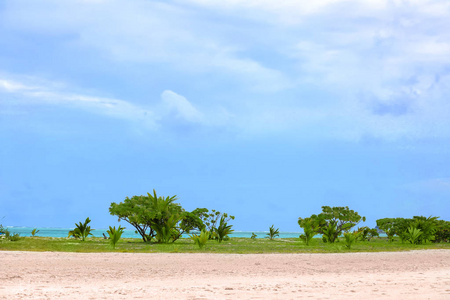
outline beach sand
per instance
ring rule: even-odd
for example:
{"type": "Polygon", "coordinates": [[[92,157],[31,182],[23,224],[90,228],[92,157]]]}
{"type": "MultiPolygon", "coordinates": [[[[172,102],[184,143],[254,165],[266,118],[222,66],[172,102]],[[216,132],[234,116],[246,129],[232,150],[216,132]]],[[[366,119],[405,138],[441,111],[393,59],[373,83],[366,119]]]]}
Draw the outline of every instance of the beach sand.
{"type": "Polygon", "coordinates": [[[176,254],[102,253],[89,254],[85,253],[25,252],[0,251],[0,299],[202,299],[297,299],[301,298],[324,299],[450,299],[450,250],[428,250],[424,251],[368,253],[312,254],[176,254]]]}

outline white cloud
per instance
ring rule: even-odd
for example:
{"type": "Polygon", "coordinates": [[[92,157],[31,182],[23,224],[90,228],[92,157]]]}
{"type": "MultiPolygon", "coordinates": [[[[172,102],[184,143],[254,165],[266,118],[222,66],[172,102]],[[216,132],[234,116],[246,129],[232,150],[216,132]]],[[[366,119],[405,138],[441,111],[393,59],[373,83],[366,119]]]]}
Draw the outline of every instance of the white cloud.
{"type": "MultiPolygon", "coordinates": [[[[217,106],[207,109],[202,112],[183,96],[170,90],[163,91],[161,95],[161,101],[152,101],[155,105],[149,105],[145,107],[137,105],[125,100],[94,96],[67,91],[68,87],[62,90],[55,88],[47,88],[35,83],[26,83],[15,80],[0,78],[0,94],[11,94],[15,97],[6,97],[2,101],[3,106],[0,111],[3,114],[21,114],[30,107],[48,105],[58,106],[75,109],[81,109],[88,112],[112,118],[124,119],[133,122],[137,122],[145,130],[164,130],[164,125],[175,124],[181,122],[198,126],[213,127],[227,126],[233,116],[223,107],[217,106]]],[[[44,82],[51,87],[66,86],[60,83],[49,82],[38,78],[34,78],[34,82],[44,82]]]]}
{"type": "MultiPolygon", "coordinates": [[[[85,1],[82,6],[78,1],[50,1],[32,5],[26,10],[14,1],[8,1],[2,14],[2,22],[15,32],[49,36],[69,36],[62,41],[68,47],[84,51],[94,51],[102,59],[118,67],[142,65],[142,70],[155,68],[151,76],[156,77],[161,70],[166,75],[175,74],[181,87],[199,73],[209,86],[205,96],[202,89],[196,95],[191,89],[189,99],[168,90],[161,95],[164,105],[146,108],[121,100],[50,91],[30,85],[22,86],[12,82],[0,82],[2,89],[49,101],[60,101],[113,116],[129,116],[143,114],[157,123],[171,112],[171,116],[202,126],[217,126],[251,134],[277,134],[282,133],[356,140],[369,136],[390,140],[406,138],[450,137],[450,103],[446,100],[450,90],[450,33],[450,2],[438,0],[421,1],[373,0],[369,1],[339,0],[300,1],[290,0],[271,1],[267,0],[199,0],[160,2],[137,0],[124,5],[119,1],[85,1]]],[[[176,92],[184,90],[168,86],[176,92]]]]}
{"type": "Polygon", "coordinates": [[[201,113],[184,97],[170,90],[166,90],[162,93],[161,97],[164,103],[168,109],[169,113],[174,113],[176,117],[190,122],[198,122],[202,121],[203,117],[201,113]]]}
{"type": "Polygon", "coordinates": [[[141,121],[152,128],[155,128],[157,119],[152,111],[132,104],[123,100],[100,97],[96,97],[49,89],[45,87],[36,85],[32,85],[8,79],[0,79],[0,92],[12,93],[19,97],[14,98],[6,103],[12,106],[19,103],[29,105],[57,105],[85,110],[89,112],[132,121],[141,121]]]}

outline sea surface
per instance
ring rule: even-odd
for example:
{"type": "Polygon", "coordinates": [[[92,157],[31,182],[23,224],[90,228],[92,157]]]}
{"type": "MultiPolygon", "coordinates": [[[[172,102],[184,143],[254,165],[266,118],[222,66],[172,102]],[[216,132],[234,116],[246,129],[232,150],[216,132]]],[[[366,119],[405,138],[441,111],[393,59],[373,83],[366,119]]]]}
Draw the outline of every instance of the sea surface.
{"type": "MultiPolygon", "coordinates": [[[[39,227],[35,230],[39,230],[38,231],[35,236],[46,237],[64,238],[68,237],[68,232],[75,228],[57,228],[39,227]]],[[[34,228],[32,227],[23,227],[7,226],[6,228],[12,233],[17,233],[21,236],[28,237],[33,235],[31,233],[34,228]]],[[[123,235],[122,233],[122,238],[142,238],[139,234],[135,233],[135,230],[129,229],[125,229],[123,235]]],[[[241,237],[250,238],[253,232],[245,231],[235,231],[228,236],[233,237],[241,237]]],[[[301,233],[299,232],[280,232],[278,238],[298,238],[301,233]]],[[[107,229],[95,229],[91,232],[94,237],[103,237],[103,233],[108,237],[107,229]]],[[[265,238],[268,232],[258,231],[254,231],[258,238],[265,238]]],[[[190,237],[186,233],[183,237],[190,237]]]]}

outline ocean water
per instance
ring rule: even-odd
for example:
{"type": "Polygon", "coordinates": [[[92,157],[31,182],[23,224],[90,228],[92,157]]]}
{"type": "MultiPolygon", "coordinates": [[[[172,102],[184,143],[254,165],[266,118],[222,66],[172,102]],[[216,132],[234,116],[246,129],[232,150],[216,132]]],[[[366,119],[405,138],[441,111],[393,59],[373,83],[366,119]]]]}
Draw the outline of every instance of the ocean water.
{"type": "MultiPolygon", "coordinates": [[[[37,236],[46,237],[65,238],[68,236],[68,232],[75,228],[36,228],[40,231],[35,235],[37,236]]],[[[31,233],[34,228],[30,227],[23,227],[7,226],[6,228],[12,233],[17,233],[21,236],[28,237],[33,235],[31,233]]],[[[129,229],[125,229],[122,235],[123,238],[142,238],[139,234],[135,233],[135,230],[129,229]]],[[[298,238],[301,233],[299,232],[280,232],[278,239],[279,238],[298,238]]],[[[236,231],[229,235],[231,237],[241,237],[250,238],[253,232],[241,231],[236,231]]],[[[96,237],[103,237],[103,233],[108,237],[107,229],[96,229],[90,232],[96,237]]],[[[254,231],[258,238],[265,238],[267,233],[268,232],[254,231]]],[[[189,235],[184,234],[183,237],[188,237],[189,235]]]]}

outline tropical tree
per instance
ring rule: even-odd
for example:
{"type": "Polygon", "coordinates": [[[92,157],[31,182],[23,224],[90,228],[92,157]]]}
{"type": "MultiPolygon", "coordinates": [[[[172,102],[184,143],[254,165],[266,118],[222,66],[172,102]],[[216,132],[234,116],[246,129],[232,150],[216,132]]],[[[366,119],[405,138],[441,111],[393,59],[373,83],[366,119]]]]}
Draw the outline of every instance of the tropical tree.
{"type": "Polygon", "coordinates": [[[268,239],[272,240],[276,237],[279,236],[279,228],[275,229],[274,225],[273,225],[269,228],[269,232],[266,234],[268,239]]]}
{"type": "Polygon", "coordinates": [[[334,243],[343,232],[347,232],[351,230],[354,226],[358,225],[361,221],[365,222],[366,218],[361,216],[353,210],[349,210],[348,206],[344,207],[336,207],[322,206],[322,213],[309,217],[312,228],[317,228],[317,233],[322,234],[324,242],[334,243]]]}
{"type": "Polygon", "coordinates": [[[441,220],[437,220],[436,223],[436,228],[435,237],[433,241],[435,243],[446,242],[450,242],[450,221],[441,220]]]}
{"type": "Polygon", "coordinates": [[[197,214],[202,220],[206,230],[211,233],[209,239],[217,239],[217,230],[221,222],[226,224],[231,228],[232,225],[227,224],[231,221],[235,219],[235,216],[230,215],[227,213],[223,213],[214,209],[210,211],[205,208],[199,208],[195,210],[194,209],[193,213],[197,214]]]}
{"type": "Polygon", "coordinates": [[[358,234],[358,238],[362,241],[369,241],[374,237],[378,237],[379,235],[379,234],[376,228],[371,228],[367,226],[362,227],[358,228],[357,232],[358,234]]]}
{"type": "Polygon", "coordinates": [[[115,248],[117,243],[120,239],[123,233],[125,228],[124,228],[120,226],[116,229],[115,225],[114,227],[109,226],[109,230],[107,230],[107,232],[109,236],[109,241],[114,250],[115,248]]]}
{"type": "Polygon", "coordinates": [[[90,226],[87,225],[91,222],[91,221],[88,216],[83,224],[80,220],[79,224],[75,223],[76,228],[74,230],[70,231],[69,232],[68,237],[82,238],[81,239],[82,241],[86,241],[84,240],[90,235],[92,235],[91,231],[93,231],[90,226]]]}
{"type": "Polygon", "coordinates": [[[177,196],[168,197],[157,196],[156,191],[153,189],[153,194],[147,193],[147,196],[134,196],[130,198],[126,197],[124,201],[120,203],[111,203],[109,210],[110,214],[118,216],[119,221],[123,220],[127,222],[135,228],[136,232],[140,234],[144,242],[148,242],[155,238],[157,242],[165,243],[172,242],[180,238],[183,233],[188,233],[192,230],[200,230],[204,228],[203,222],[200,217],[201,210],[196,210],[192,212],[185,211],[177,201],[177,196]]]}
{"type": "Polygon", "coordinates": [[[402,242],[407,241],[411,242],[411,234],[412,232],[416,233],[418,231],[413,231],[411,227],[419,230],[420,234],[417,235],[417,240],[413,243],[422,244],[430,241],[434,241],[436,237],[435,235],[438,230],[438,226],[439,222],[438,217],[433,217],[415,216],[411,219],[403,218],[386,218],[377,220],[377,227],[382,230],[387,234],[389,241],[393,241],[395,235],[399,237],[402,242]]]}
{"type": "Polygon", "coordinates": [[[419,244],[420,242],[419,238],[423,233],[421,230],[414,226],[410,226],[405,233],[405,238],[412,244],[419,244]]]}
{"type": "Polygon", "coordinates": [[[303,228],[304,234],[303,234],[299,236],[308,246],[312,239],[319,231],[319,223],[314,220],[315,219],[309,218],[298,218],[298,223],[301,228],[303,228]]]}
{"type": "Polygon", "coordinates": [[[235,230],[232,229],[232,225],[227,224],[226,218],[223,214],[217,227],[214,227],[214,231],[216,235],[216,237],[219,243],[223,240],[230,234],[235,230]]]}

